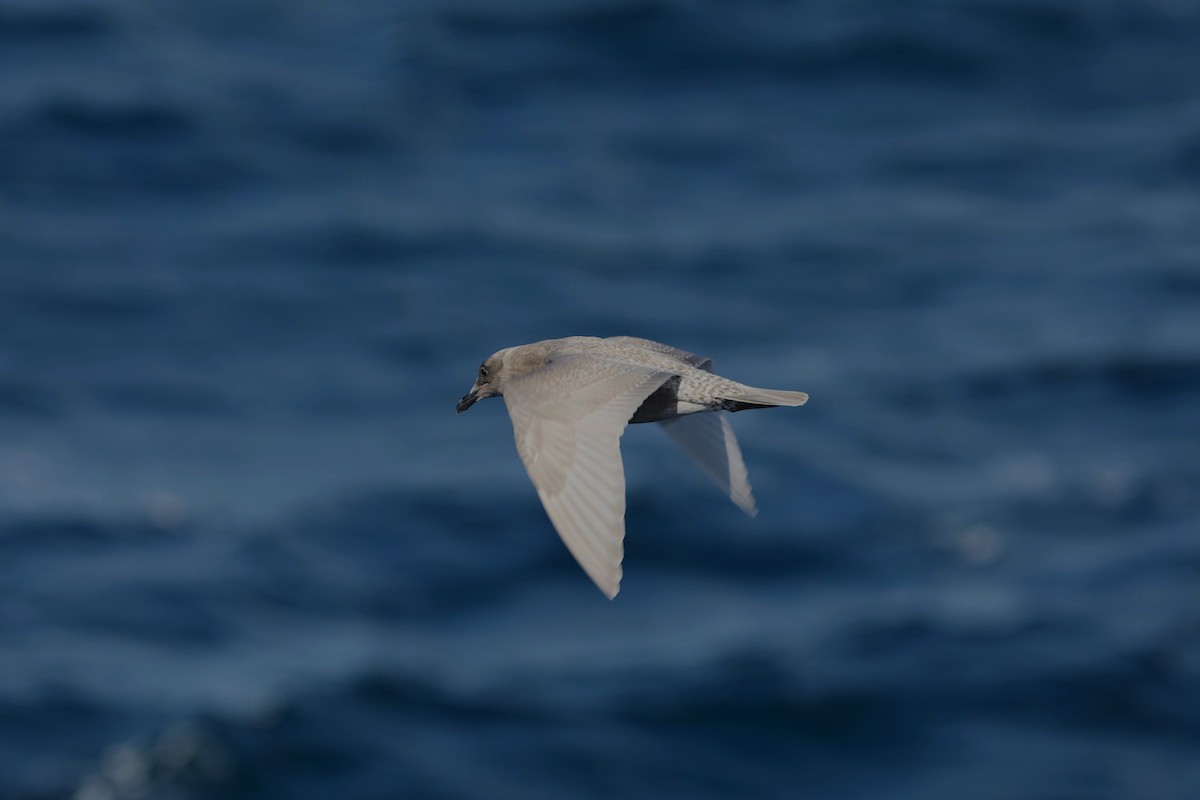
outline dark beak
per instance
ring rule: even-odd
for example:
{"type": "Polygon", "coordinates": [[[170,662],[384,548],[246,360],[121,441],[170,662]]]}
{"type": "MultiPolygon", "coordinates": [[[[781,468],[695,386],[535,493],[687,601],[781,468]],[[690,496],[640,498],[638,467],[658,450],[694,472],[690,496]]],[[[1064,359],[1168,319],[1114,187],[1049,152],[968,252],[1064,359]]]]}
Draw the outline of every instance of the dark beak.
{"type": "Polygon", "coordinates": [[[459,400],[456,406],[456,413],[461,413],[469,408],[476,403],[479,398],[478,395],[478,389],[474,387],[470,391],[459,400]]]}

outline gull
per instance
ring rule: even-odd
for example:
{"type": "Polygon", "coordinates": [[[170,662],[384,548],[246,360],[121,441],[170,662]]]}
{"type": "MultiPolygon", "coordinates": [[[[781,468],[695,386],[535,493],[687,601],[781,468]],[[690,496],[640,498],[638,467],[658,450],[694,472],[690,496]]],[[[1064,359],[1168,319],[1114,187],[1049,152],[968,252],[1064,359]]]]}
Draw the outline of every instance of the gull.
{"type": "Polygon", "coordinates": [[[610,600],[619,592],[625,530],[625,481],[619,442],[627,424],[656,422],[748,516],[757,513],[739,446],[726,416],[715,412],[802,405],[809,399],[805,392],[755,388],[712,374],[712,358],[698,356],[661,343],[630,336],[607,337],[572,336],[501,349],[483,362],[471,389],[455,407],[459,414],[486,397],[503,396],[512,422],[518,453],[557,532],[581,567],[610,600]]]}

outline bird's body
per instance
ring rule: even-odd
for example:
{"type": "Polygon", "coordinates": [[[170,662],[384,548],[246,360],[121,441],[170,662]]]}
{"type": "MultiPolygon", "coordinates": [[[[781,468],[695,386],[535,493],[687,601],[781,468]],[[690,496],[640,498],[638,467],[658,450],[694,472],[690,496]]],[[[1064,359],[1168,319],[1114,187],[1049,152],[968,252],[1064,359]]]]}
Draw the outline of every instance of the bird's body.
{"type": "Polygon", "coordinates": [[[808,398],[804,392],[756,389],[711,373],[712,360],[648,340],[624,336],[605,338],[574,336],[507,348],[485,360],[474,387],[458,402],[459,413],[485,397],[503,395],[513,423],[518,451],[554,526],[586,572],[610,599],[618,592],[623,549],[625,498],[619,440],[627,424],[657,422],[748,515],[756,512],[738,443],[726,418],[715,411],[802,405],[808,398]]]}

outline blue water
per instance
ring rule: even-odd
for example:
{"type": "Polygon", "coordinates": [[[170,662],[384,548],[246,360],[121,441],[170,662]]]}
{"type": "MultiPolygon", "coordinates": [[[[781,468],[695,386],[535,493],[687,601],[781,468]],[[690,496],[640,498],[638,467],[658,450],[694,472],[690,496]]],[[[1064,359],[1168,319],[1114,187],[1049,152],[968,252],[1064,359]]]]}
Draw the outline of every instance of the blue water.
{"type": "Polygon", "coordinates": [[[423,798],[886,798],[1200,798],[1200,11],[1186,1],[1006,0],[745,2],[648,0],[373,2],[0,0],[0,797],[27,800],[423,798]],[[715,357],[718,372],[749,383],[811,392],[809,406],[734,417],[762,513],[747,520],[652,426],[633,427],[623,439],[629,486],[626,579],[612,604],[591,585],[554,534],[519,463],[501,402],[453,414],[481,359],[502,346],[569,334],[642,335],[715,357]]]}

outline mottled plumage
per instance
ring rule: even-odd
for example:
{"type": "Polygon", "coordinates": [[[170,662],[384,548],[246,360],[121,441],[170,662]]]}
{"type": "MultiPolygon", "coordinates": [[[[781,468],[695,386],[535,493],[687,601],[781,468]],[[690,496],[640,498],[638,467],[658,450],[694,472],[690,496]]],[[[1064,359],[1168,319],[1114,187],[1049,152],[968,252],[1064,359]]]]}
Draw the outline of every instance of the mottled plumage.
{"type": "Polygon", "coordinates": [[[751,517],[756,511],[740,449],[726,416],[710,412],[801,405],[809,398],[804,392],[758,389],[712,374],[712,360],[637,337],[598,338],[577,336],[501,349],[482,364],[474,387],[457,403],[459,413],[485,397],[503,396],[513,424],[518,452],[555,528],[581,566],[610,599],[619,591],[624,532],[625,483],[618,441],[628,423],[656,422],[751,517]]]}

